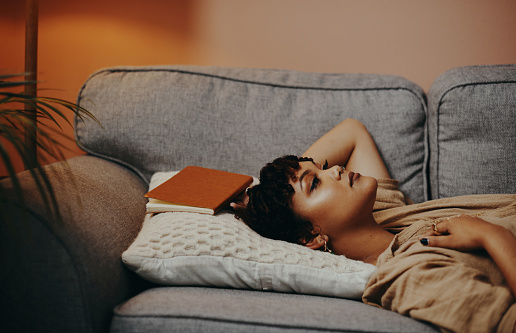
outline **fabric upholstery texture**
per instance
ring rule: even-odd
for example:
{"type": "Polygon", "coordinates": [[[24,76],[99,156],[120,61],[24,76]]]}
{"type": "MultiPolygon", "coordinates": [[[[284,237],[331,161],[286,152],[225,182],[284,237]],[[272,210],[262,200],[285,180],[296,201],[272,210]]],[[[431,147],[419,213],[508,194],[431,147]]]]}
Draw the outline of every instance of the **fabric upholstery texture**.
{"type": "MultiPolygon", "coordinates": [[[[19,210],[11,208],[11,214],[17,226],[0,223],[0,245],[9,247],[9,251],[2,251],[2,267],[0,271],[0,314],[5,332],[72,332],[85,333],[108,331],[113,307],[137,293],[146,283],[134,276],[130,276],[120,260],[121,253],[130,245],[140,228],[145,208],[145,183],[129,170],[107,161],[91,156],[80,156],[63,162],[46,167],[60,205],[63,222],[49,221],[46,217],[46,211],[35,185],[28,172],[19,173],[19,178],[31,206],[28,220],[24,220],[19,210]]],[[[11,191],[9,180],[5,180],[1,183],[3,190],[11,191]]]]}
{"type": "Polygon", "coordinates": [[[430,162],[429,166],[431,194],[431,199],[473,194],[504,193],[516,193],[516,179],[514,172],[516,161],[516,65],[504,66],[476,66],[456,68],[442,74],[431,87],[429,94],[429,112],[428,117],[430,152],[430,162]]]}
{"type": "Polygon", "coordinates": [[[400,315],[354,301],[334,298],[314,296],[212,288],[176,287],[178,288],[157,288],[148,290],[116,308],[111,329],[113,333],[125,333],[149,331],[158,332],[276,332],[437,332],[432,327],[400,315]]]}
{"type": "Polygon", "coordinates": [[[354,118],[363,122],[372,134],[392,176],[400,181],[400,186],[415,203],[426,199],[425,134],[426,105],[423,92],[417,85],[401,77],[382,75],[352,74],[323,74],[278,70],[172,66],[124,67],[100,70],[92,75],[83,86],[77,102],[95,114],[102,124],[102,129],[92,122],[76,123],[76,138],[78,145],[91,154],[116,161],[130,167],[148,181],[153,173],[160,171],[180,170],[189,164],[257,176],[261,167],[276,157],[286,154],[301,154],[318,138],[346,118],[354,118]]]}

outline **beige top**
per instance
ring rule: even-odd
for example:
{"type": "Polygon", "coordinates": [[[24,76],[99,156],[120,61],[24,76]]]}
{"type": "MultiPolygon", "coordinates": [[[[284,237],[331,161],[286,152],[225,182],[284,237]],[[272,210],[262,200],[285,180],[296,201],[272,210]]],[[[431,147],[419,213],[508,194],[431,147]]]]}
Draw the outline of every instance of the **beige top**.
{"type": "Polygon", "coordinates": [[[419,204],[408,204],[404,196],[397,188],[397,182],[393,180],[380,180],[378,193],[374,216],[378,223],[396,235],[389,248],[379,256],[376,271],[367,284],[363,296],[363,301],[367,304],[378,306],[420,320],[429,322],[441,328],[442,332],[511,332],[516,323],[516,306],[515,301],[498,268],[484,251],[469,253],[421,245],[418,236],[429,231],[434,220],[461,214],[479,215],[487,221],[504,226],[516,235],[516,195],[474,195],[434,200],[419,204]]]}

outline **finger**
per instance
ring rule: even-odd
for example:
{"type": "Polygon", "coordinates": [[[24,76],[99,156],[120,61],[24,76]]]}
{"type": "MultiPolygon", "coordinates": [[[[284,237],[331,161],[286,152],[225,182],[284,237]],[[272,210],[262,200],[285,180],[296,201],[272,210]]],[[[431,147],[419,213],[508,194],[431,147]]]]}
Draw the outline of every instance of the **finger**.
{"type": "Polygon", "coordinates": [[[448,242],[449,238],[448,236],[427,236],[420,238],[420,243],[425,246],[438,247],[449,247],[449,246],[448,242]]]}
{"type": "Polygon", "coordinates": [[[230,206],[233,210],[240,210],[244,208],[244,206],[242,204],[234,202],[232,202],[231,201],[230,206]]]}
{"type": "Polygon", "coordinates": [[[433,227],[432,231],[433,231],[435,235],[439,235],[446,234],[449,232],[448,225],[449,227],[450,220],[446,220],[444,221],[437,221],[433,223],[433,227]]]}
{"type": "Polygon", "coordinates": [[[444,228],[438,226],[443,222],[439,220],[435,220],[431,225],[430,230],[421,235],[420,234],[420,238],[428,236],[442,235],[444,230],[444,228]]]}

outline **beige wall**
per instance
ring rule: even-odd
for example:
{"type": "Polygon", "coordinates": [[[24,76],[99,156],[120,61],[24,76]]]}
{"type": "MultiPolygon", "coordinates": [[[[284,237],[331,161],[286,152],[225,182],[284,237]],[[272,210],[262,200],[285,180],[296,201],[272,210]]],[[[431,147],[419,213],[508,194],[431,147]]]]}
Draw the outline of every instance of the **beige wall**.
{"type": "MultiPolygon", "coordinates": [[[[40,87],[59,89],[44,94],[74,100],[80,86],[93,71],[103,67],[121,65],[185,64],[245,67],[280,68],[314,72],[359,72],[393,74],[403,76],[415,82],[427,91],[435,78],[444,71],[457,66],[480,64],[516,63],[516,0],[360,0],[176,0],[40,0],[39,71],[40,87]]],[[[0,0],[0,71],[5,72],[23,72],[24,28],[24,0],[0,0]]],[[[83,153],[71,142],[66,144],[71,150],[66,156],[73,156],[83,153]]],[[[72,130],[67,128],[66,133],[72,135],[72,130]]]]}

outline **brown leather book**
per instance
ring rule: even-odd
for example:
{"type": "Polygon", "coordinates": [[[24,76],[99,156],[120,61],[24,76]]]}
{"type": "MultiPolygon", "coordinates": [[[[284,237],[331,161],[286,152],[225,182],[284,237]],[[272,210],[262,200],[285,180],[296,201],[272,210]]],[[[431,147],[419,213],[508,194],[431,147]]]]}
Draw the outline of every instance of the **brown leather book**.
{"type": "Polygon", "coordinates": [[[148,192],[145,196],[151,198],[147,204],[147,213],[166,212],[193,212],[213,215],[226,205],[239,194],[245,190],[254,181],[251,176],[195,166],[188,166],[172,177],[160,185],[148,192]]]}

